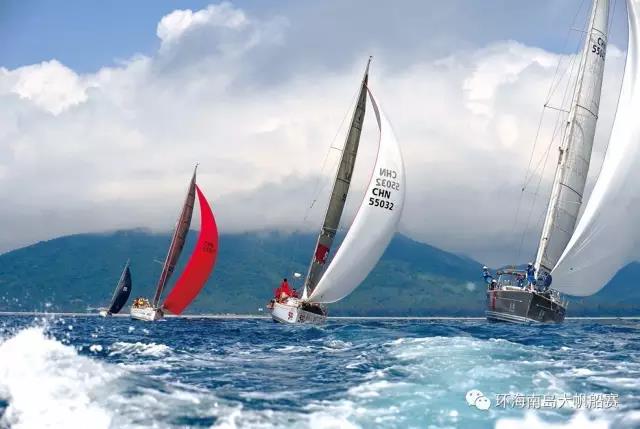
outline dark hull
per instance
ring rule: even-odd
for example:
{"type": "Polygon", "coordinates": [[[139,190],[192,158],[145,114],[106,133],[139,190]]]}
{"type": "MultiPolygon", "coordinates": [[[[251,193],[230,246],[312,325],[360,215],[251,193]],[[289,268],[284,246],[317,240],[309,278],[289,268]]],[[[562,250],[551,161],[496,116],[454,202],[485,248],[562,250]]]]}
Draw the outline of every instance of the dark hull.
{"type": "Polygon", "coordinates": [[[560,323],[564,321],[566,308],[556,302],[552,301],[549,297],[542,294],[519,290],[489,290],[487,294],[486,316],[488,320],[493,321],[519,323],[560,323]]]}

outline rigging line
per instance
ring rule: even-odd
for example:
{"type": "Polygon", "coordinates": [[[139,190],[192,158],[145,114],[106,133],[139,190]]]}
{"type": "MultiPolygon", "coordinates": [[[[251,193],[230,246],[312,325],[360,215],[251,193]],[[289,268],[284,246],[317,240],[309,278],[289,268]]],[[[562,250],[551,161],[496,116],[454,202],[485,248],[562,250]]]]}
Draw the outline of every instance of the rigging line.
{"type": "Polygon", "coordinates": [[[334,146],[335,141],[337,138],[348,116],[353,110],[353,106],[357,103],[357,98],[361,87],[358,87],[353,96],[352,100],[353,100],[346,112],[337,130],[325,155],[319,177],[316,182],[316,187],[314,191],[312,201],[310,205],[307,209],[303,218],[303,222],[307,220],[310,211],[314,206],[318,199],[320,194],[326,186],[326,184],[321,187],[320,186],[321,179],[323,178],[323,174],[329,155],[333,149],[342,152],[344,148],[344,144],[341,148],[334,146]]]}
{"type": "MultiPolygon", "coordinates": [[[[560,68],[562,62],[562,55],[559,59],[551,86],[547,96],[546,104],[548,103],[555,92],[561,83],[561,79],[556,80],[557,74],[560,68]],[[555,82],[555,88],[553,83],[555,82]]],[[[574,30],[573,28],[584,5],[586,0],[582,0],[582,1],[575,14],[572,20],[572,23],[566,35],[563,43],[563,47],[567,47],[569,44],[569,39],[571,35],[574,30]]],[[[587,33],[588,22],[582,31],[583,33],[587,33]]]]}
{"type": "MultiPolygon", "coordinates": [[[[564,109],[552,108],[546,104],[545,107],[558,111],[551,138],[551,142],[555,140],[559,131],[562,128],[561,125],[567,123],[564,119],[569,113],[571,109],[564,109]]],[[[561,106],[567,105],[571,101],[573,101],[573,97],[569,101],[569,94],[573,95],[577,84],[577,79],[573,82],[573,86],[567,81],[561,103],[561,106]],[[570,87],[572,91],[569,91],[570,87]]],[[[527,175],[523,188],[527,187],[534,176],[540,165],[543,161],[546,155],[543,155],[540,159],[535,169],[531,170],[530,165],[528,168],[527,175]]],[[[568,79],[573,75],[575,66],[578,62],[577,59],[578,57],[574,55],[570,61],[568,70],[566,74],[568,79]]],[[[581,44],[579,40],[575,49],[578,50],[581,44]]]]}
{"type": "Polygon", "coordinates": [[[551,148],[553,145],[553,140],[551,140],[547,148],[544,158],[544,162],[541,173],[538,180],[533,196],[533,201],[527,217],[527,221],[523,230],[517,256],[518,261],[521,255],[525,237],[531,221],[531,218],[539,192],[540,187],[548,161],[550,153],[551,148]]]}
{"type": "MultiPolygon", "coordinates": [[[[327,162],[330,154],[332,150],[338,150],[338,149],[334,144],[349,114],[353,110],[353,106],[357,103],[357,99],[360,88],[359,86],[352,97],[352,102],[346,111],[327,150],[322,164],[321,169],[315,184],[315,188],[312,197],[312,201],[305,211],[302,222],[303,227],[307,222],[308,218],[320,194],[325,189],[326,184],[321,187],[321,183],[327,162]]],[[[297,254],[297,252],[300,246],[300,236],[294,242],[293,251],[293,255],[297,254]]],[[[294,269],[295,261],[291,257],[288,271],[292,272],[294,269]]],[[[344,149],[339,149],[341,151],[344,149]]]]}
{"type": "MultiPolygon", "coordinates": [[[[518,260],[521,254],[526,233],[531,223],[531,219],[539,193],[540,188],[549,157],[551,148],[559,132],[563,128],[561,125],[566,123],[566,120],[562,120],[565,115],[559,111],[556,119],[556,123],[548,146],[544,155],[538,164],[538,167],[543,160],[544,161],[533,196],[534,196],[527,218],[526,224],[521,237],[521,241],[518,252],[518,260]]],[[[569,90],[571,84],[567,83],[563,97],[562,105],[566,104],[570,92],[571,94],[571,102],[573,102],[573,96],[578,83],[577,84],[577,78],[573,85],[571,93],[569,90]]],[[[574,55],[571,65],[571,69],[568,75],[570,77],[573,73],[573,69],[577,63],[576,58],[574,55]]],[[[532,173],[526,185],[527,187],[529,181],[534,177],[532,173]]],[[[579,41],[577,49],[579,49],[580,43],[579,41]]],[[[561,138],[564,139],[564,133],[561,138]]]]}
{"type": "MultiPolygon", "coordinates": [[[[544,116],[545,108],[549,103],[563,79],[565,73],[562,73],[562,77],[558,78],[559,71],[563,61],[563,56],[560,56],[557,63],[545,101],[544,105],[540,114],[540,118],[537,132],[534,141],[534,145],[530,155],[530,158],[523,183],[527,183],[530,170],[538,140],[541,126],[544,116]]],[[[574,26],[583,7],[586,0],[582,0],[582,1],[573,18],[571,26],[572,28],[574,26]]],[[[569,61],[569,66],[567,69],[571,75],[571,73],[575,64],[575,55],[569,61]]],[[[571,29],[566,33],[563,46],[568,46],[571,33],[571,29]]]]}
{"type": "MultiPolygon", "coordinates": [[[[530,156],[519,198],[512,228],[512,234],[515,233],[520,215],[523,196],[525,190],[534,174],[531,170],[533,159],[538,142],[546,108],[551,99],[555,93],[561,82],[565,73],[563,73],[561,78],[558,77],[563,58],[561,55],[558,60],[545,102],[540,114],[539,121],[530,156]]],[[[570,27],[565,36],[563,46],[568,46],[571,33],[571,29],[575,24],[586,0],[582,1],[574,16],[570,27]]],[[[568,71],[570,76],[575,65],[575,55],[569,61],[568,71]]],[[[554,128],[554,135],[561,117],[558,116],[554,128]]],[[[569,85],[568,84],[563,97],[563,102],[566,98],[567,90],[569,85]]],[[[541,159],[537,164],[540,165],[541,159]]]]}

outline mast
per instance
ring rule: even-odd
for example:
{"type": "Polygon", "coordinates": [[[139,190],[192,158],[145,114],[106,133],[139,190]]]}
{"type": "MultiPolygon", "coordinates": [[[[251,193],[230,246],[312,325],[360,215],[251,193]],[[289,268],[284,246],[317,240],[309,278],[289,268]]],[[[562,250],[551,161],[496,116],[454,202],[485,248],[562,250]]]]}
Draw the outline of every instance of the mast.
{"type": "Polygon", "coordinates": [[[559,148],[559,157],[548,207],[535,261],[535,266],[538,273],[550,273],[558,261],[571,238],[576,224],[582,201],[590,161],[598,114],[607,42],[609,6],[609,0],[594,0],[588,29],[587,31],[571,107],[562,142],[559,148]]]}
{"type": "Polygon", "coordinates": [[[369,68],[372,56],[368,61],[362,81],[356,107],[353,114],[349,131],[343,149],[337,173],[335,179],[330,199],[321,230],[318,237],[314,254],[311,260],[304,286],[303,298],[307,297],[314,289],[322,275],[328,254],[335,237],[346,201],[356,160],[366,107],[367,87],[369,68]]]}
{"type": "Polygon", "coordinates": [[[165,286],[173,272],[178,259],[183,249],[191,221],[195,198],[195,185],[197,169],[196,164],[185,200],[179,217],[174,232],[167,256],[164,263],[162,272],[158,282],[152,304],[154,308],[158,308],[158,304],[165,286]]]}

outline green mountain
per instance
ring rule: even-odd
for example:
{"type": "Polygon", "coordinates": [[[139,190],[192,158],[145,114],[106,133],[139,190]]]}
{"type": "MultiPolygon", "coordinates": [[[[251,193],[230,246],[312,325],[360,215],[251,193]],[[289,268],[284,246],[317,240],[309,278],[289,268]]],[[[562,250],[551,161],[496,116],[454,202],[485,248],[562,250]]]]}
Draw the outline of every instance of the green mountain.
{"type": "MultiPolygon", "coordinates": [[[[36,244],[0,255],[0,311],[84,311],[107,304],[125,261],[130,257],[134,284],[132,296],[152,296],[170,238],[167,234],[155,234],[140,230],[128,230],[113,233],[72,235],[36,244]]],[[[481,265],[477,262],[398,235],[391,243],[380,262],[364,283],[351,295],[341,302],[331,306],[331,315],[378,316],[482,316],[484,309],[484,288],[481,281],[481,265]]],[[[315,241],[313,234],[266,233],[221,234],[219,259],[214,272],[204,290],[188,309],[188,313],[256,313],[270,298],[283,276],[291,279],[293,272],[305,273],[315,241]]],[[[640,264],[631,264],[620,272],[605,289],[592,297],[572,300],[569,309],[570,315],[640,315],[640,291],[633,283],[640,273],[640,264]]],[[[195,242],[196,234],[191,231],[177,273],[181,271],[195,242]]]]}

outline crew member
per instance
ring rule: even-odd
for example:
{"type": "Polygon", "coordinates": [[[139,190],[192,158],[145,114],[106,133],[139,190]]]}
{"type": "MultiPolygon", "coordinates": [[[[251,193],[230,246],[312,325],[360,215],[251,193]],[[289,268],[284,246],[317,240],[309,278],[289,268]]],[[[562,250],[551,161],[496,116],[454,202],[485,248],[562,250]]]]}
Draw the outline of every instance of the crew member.
{"type": "Polygon", "coordinates": [[[284,278],[280,285],[275,291],[275,297],[278,302],[282,301],[289,297],[294,296],[295,296],[294,293],[290,287],[286,278],[284,278]]]}
{"type": "Polygon", "coordinates": [[[486,284],[490,285],[493,279],[492,275],[491,275],[487,266],[483,266],[483,278],[486,284]]]}
{"type": "Polygon", "coordinates": [[[526,270],[529,289],[533,290],[536,283],[535,274],[536,270],[532,262],[529,262],[527,266],[527,270],[526,270]]]}

